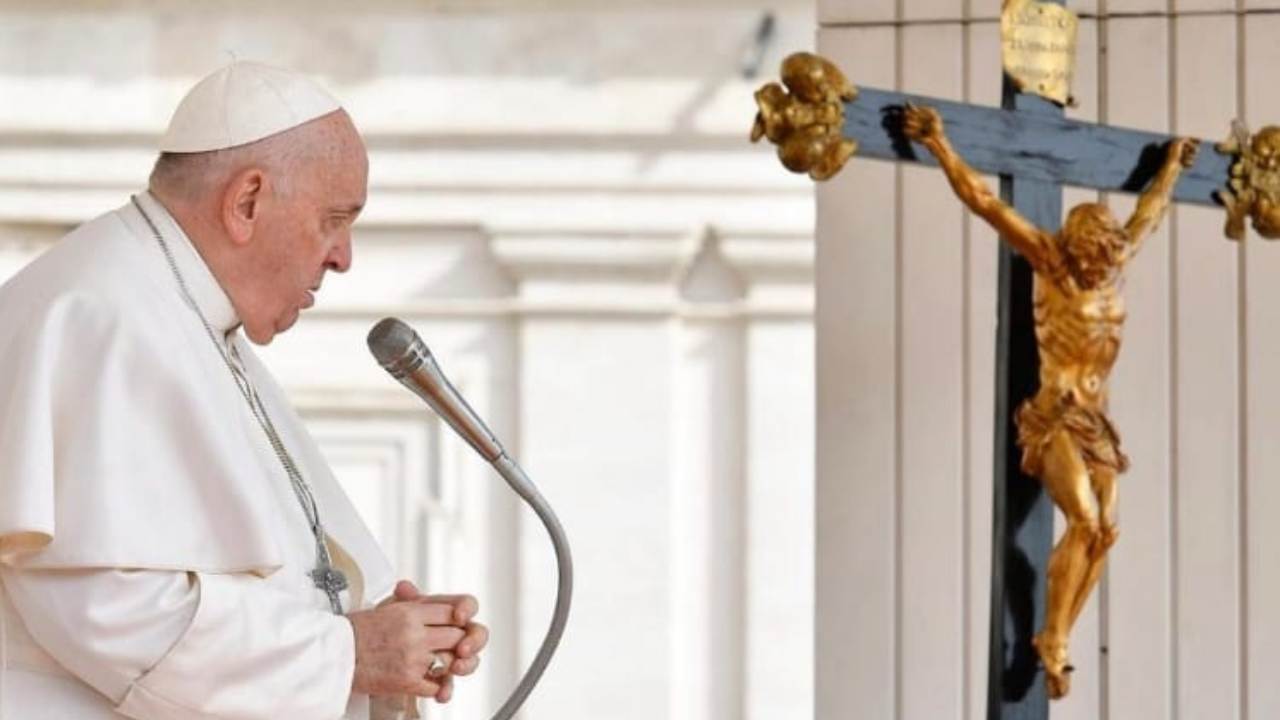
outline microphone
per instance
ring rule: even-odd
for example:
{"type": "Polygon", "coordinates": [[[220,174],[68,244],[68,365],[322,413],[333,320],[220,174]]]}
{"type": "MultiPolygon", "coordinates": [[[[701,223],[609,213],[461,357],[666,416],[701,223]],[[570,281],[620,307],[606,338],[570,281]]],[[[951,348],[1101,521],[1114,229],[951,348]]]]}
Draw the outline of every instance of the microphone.
{"type": "Polygon", "coordinates": [[[366,338],[370,351],[389,374],[421,398],[491,465],[513,490],[527,502],[542,522],[549,535],[557,559],[558,573],[556,597],[552,620],[539,650],[514,691],[492,718],[496,720],[510,720],[530,694],[546,669],[559,644],[567,624],[573,585],[573,565],[568,541],[560,522],[547,502],[517,463],[509,457],[497,439],[442,372],[426,345],[414,330],[397,318],[385,318],[374,325],[366,338]]]}
{"type": "Polygon", "coordinates": [[[395,318],[385,318],[376,324],[368,334],[367,343],[372,354],[389,374],[421,398],[488,462],[492,463],[505,454],[505,450],[484,423],[444,375],[426,345],[414,330],[405,323],[395,318]]]}

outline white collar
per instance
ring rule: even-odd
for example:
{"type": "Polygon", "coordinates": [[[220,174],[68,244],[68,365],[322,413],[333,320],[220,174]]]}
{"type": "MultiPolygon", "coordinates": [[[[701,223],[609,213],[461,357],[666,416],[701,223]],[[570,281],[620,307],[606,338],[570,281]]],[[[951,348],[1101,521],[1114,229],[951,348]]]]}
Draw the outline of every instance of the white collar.
{"type": "Polygon", "coordinates": [[[178,270],[199,310],[215,332],[225,337],[242,323],[230,299],[202,257],[181,227],[166,208],[151,193],[143,191],[135,196],[139,204],[155,225],[168,246],[178,270]]]}

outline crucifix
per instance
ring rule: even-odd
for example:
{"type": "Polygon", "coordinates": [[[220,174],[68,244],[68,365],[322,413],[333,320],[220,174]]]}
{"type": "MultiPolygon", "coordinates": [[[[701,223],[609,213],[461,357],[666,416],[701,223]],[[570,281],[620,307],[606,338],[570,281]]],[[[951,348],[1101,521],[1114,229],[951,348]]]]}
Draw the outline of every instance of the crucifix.
{"type": "MultiPolygon", "coordinates": [[[[1172,201],[1225,206],[1227,237],[1242,239],[1246,220],[1264,237],[1280,236],[1280,129],[1267,128],[1253,137],[1237,123],[1228,142],[1197,152],[1196,141],[1067,120],[1059,103],[1023,91],[1027,80],[1006,75],[1002,109],[986,108],[879,90],[854,88],[836,66],[815,56],[800,53],[782,64],[783,85],[768,84],[756,94],[760,109],[751,137],[772,140],[785,167],[821,180],[832,177],[852,155],[941,166],[961,200],[1001,233],[996,364],[995,485],[987,716],[993,720],[1048,718],[1048,697],[1061,697],[1069,688],[1068,631],[1098,577],[1115,529],[1111,516],[1115,478],[1128,463],[1106,413],[1106,379],[1119,347],[1123,310],[1117,287],[1118,272],[1172,201]],[[1089,203],[1074,209],[1062,228],[1062,185],[1142,194],[1133,218],[1121,225],[1103,206],[1089,203]],[[1061,544],[1051,552],[1053,504],[1064,509],[1069,524],[1061,544]],[[978,171],[1000,175],[1000,198],[988,193],[978,171]]],[[[1020,11],[1054,16],[1063,9],[1015,0],[1020,11]]]]}

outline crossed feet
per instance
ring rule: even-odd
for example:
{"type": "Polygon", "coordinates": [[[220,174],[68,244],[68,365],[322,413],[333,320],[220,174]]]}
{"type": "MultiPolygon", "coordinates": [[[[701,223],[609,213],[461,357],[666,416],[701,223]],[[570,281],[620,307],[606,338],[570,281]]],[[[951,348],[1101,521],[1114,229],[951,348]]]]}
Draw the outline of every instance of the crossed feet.
{"type": "Polygon", "coordinates": [[[1045,672],[1046,688],[1050,699],[1060,699],[1068,693],[1070,686],[1070,674],[1075,669],[1069,662],[1066,643],[1046,637],[1046,633],[1042,632],[1033,638],[1032,643],[1038,654],[1045,672]]]}

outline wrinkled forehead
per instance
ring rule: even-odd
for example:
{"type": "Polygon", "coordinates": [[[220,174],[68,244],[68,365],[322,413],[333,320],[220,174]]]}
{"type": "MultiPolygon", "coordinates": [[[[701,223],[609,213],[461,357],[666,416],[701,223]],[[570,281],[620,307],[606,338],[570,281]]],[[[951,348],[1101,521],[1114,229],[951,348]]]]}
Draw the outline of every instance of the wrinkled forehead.
{"type": "Polygon", "coordinates": [[[300,153],[305,159],[295,170],[323,201],[347,204],[363,204],[367,184],[368,160],[364,142],[345,111],[339,110],[316,121],[298,140],[304,147],[300,153]]]}
{"type": "Polygon", "coordinates": [[[359,164],[367,162],[364,142],[346,110],[339,109],[300,128],[303,131],[298,141],[308,146],[309,154],[328,162],[350,162],[359,164]]]}

